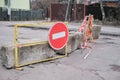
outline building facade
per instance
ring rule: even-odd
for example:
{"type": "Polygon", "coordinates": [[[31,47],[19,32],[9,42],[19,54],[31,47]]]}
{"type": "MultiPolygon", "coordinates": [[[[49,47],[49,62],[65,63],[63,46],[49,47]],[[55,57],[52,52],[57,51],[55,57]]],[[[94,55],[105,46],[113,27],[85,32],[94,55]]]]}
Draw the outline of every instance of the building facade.
{"type": "MultiPolygon", "coordinates": [[[[15,9],[19,9],[30,10],[30,0],[10,0],[10,4],[11,8],[15,9]]],[[[8,8],[7,7],[8,0],[0,0],[0,7],[4,8],[8,8]]]]}

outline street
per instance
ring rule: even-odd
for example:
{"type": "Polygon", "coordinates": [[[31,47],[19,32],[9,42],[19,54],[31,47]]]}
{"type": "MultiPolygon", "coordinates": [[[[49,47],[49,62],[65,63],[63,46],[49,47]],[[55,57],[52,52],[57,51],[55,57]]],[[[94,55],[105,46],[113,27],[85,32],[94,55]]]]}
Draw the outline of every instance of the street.
{"type": "Polygon", "coordinates": [[[120,78],[120,41],[120,37],[116,37],[106,36],[101,35],[99,39],[94,41],[96,42],[90,46],[92,46],[92,49],[83,49],[77,50],[68,55],[68,57],[63,58],[52,61],[41,63],[36,64],[23,67],[22,66],[23,70],[24,71],[20,71],[13,69],[8,70],[0,65],[0,80],[119,80],[120,78]],[[89,52],[89,54],[85,59],[85,57],[89,52]]]}
{"type": "Polygon", "coordinates": [[[0,0],[0,80],[120,80],[120,0],[0,0]]]}

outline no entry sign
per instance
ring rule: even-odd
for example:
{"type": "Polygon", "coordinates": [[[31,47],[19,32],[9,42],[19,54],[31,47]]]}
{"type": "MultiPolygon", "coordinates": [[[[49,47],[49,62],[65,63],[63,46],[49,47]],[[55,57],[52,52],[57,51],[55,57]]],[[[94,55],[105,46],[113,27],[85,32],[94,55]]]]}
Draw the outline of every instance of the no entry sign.
{"type": "Polygon", "coordinates": [[[61,22],[58,22],[54,24],[51,28],[49,32],[49,43],[52,48],[56,50],[62,49],[66,44],[68,40],[68,36],[69,34],[68,29],[65,24],[61,22]]]}

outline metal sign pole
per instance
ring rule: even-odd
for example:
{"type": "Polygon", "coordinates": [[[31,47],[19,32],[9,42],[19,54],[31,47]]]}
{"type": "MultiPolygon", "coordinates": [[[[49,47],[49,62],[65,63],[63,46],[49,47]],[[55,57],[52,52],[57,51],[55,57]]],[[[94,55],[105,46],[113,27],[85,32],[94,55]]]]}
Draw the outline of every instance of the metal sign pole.
{"type": "Polygon", "coordinates": [[[86,15],[86,5],[84,3],[84,19],[86,15]]]}
{"type": "Polygon", "coordinates": [[[8,13],[8,20],[11,21],[11,0],[9,0],[7,1],[8,13]]]}
{"type": "Polygon", "coordinates": [[[70,3],[71,0],[69,0],[68,3],[66,13],[65,17],[65,21],[67,21],[68,20],[68,16],[70,3]]]}

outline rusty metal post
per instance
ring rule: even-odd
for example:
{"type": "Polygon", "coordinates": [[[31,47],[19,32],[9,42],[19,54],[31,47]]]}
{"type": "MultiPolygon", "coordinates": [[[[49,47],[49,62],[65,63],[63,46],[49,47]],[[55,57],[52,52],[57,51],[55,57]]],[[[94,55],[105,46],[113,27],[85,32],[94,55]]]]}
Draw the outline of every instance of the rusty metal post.
{"type": "Polygon", "coordinates": [[[70,3],[71,0],[69,0],[67,6],[66,14],[65,17],[65,21],[69,20],[68,19],[68,15],[69,11],[70,3]]]}
{"type": "Polygon", "coordinates": [[[86,15],[86,5],[84,3],[84,19],[86,15]]]}
{"type": "Polygon", "coordinates": [[[75,21],[77,19],[76,15],[77,13],[77,9],[76,5],[78,4],[74,4],[74,19],[75,21]]]}
{"type": "Polygon", "coordinates": [[[52,19],[52,0],[50,0],[50,22],[52,19]]]}

